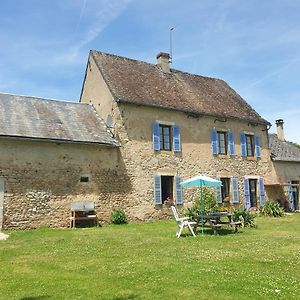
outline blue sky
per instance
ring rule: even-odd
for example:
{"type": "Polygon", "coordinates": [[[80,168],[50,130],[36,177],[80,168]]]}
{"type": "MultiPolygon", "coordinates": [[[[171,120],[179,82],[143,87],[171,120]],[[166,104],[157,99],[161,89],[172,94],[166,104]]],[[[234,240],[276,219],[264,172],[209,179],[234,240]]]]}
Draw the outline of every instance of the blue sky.
{"type": "MultiPolygon", "coordinates": [[[[154,63],[156,54],[161,51],[169,52],[169,28],[174,27],[173,36],[173,68],[197,74],[223,79],[233,87],[252,107],[273,124],[276,119],[282,118],[285,122],[285,135],[288,140],[300,143],[300,0],[251,0],[247,1],[235,0],[192,0],[188,1],[176,0],[38,0],[1,0],[0,5],[0,91],[2,92],[66,100],[78,101],[84,76],[85,68],[89,50],[93,49],[154,63]]],[[[274,124],[269,132],[275,132],[274,124]]]]}

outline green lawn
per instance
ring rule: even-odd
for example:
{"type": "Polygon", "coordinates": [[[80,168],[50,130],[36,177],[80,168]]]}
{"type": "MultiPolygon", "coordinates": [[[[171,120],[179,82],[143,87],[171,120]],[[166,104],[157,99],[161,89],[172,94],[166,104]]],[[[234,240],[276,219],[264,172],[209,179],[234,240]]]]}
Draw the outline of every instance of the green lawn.
{"type": "Polygon", "coordinates": [[[28,231],[10,232],[10,237],[5,241],[0,241],[0,299],[32,299],[186,299],[300,299],[300,213],[277,219],[273,218],[256,218],[257,229],[245,228],[235,235],[230,229],[217,236],[208,231],[202,236],[199,232],[196,238],[188,236],[179,239],[175,237],[176,225],[173,221],[107,226],[101,228],[69,229],[43,229],[28,231]]]}

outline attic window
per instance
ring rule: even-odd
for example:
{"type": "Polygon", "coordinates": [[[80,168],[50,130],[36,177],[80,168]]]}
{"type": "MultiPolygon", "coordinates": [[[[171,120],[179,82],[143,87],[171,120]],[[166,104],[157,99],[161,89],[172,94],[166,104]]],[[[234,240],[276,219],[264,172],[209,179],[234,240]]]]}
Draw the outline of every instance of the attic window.
{"type": "Polygon", "coordinates": [[[88,183],[90,181],[90,177],[88,176],[81,176],[80,178],[80,182],[84,183],[88,183]]]}

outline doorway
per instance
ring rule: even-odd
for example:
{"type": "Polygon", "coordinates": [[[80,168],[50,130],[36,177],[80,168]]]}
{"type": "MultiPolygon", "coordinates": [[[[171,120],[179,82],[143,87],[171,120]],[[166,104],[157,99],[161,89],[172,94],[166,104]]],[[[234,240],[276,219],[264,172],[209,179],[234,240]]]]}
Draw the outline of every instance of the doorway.
{"type": "Polygon", "coordinates": [[[172,176],[161,176],[161,187],[162,199],[162,203],[164,203],[165,202],[167,198],[173,199],[173,183],[174,177],[172,176]]]}
{"type": "Polygon", "coordinates": [[[3,213],[4,209],[3,211],[4,201],[4,178],[0,178],[0,231],[2,230],[3,224],[3,215],[4,215],[3,213]]]}
{"type": "Polygon", "coordinates": [[[257,180],[255,179],[249,179],[249,183],[250,197],[250,207],[257,207],[257,180]]]}
{"type": "Polygon", "coordinates": [[[293,184],[292,188],[293,200],[294,204],[294,208],[295,210],[299,210],[299,181],[292,181],[291,183],[293,184]]]}

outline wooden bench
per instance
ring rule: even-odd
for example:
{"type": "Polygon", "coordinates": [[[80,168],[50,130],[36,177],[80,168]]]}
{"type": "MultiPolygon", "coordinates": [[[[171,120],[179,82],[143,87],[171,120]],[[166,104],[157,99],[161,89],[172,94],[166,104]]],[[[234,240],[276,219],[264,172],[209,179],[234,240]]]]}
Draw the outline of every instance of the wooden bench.
{"type": "Polygon", "coordinates": [[[231,222],[229,225],[235,229],[235,233],[236,232],[238,231],[238,227],[242,227],[243,224],[242,221],[238,221],[236,222],[231,222]]]}
{"type": "Polygon", "coordinates": [[[76,222],[92,222],[95,224],[93,225],[98,225],[98,219],[95,210],[94,202],[88,201],[85,201],[81,202],[75,202],[71,203],[71,208],[70,225],[71,229],[76,227],[76,222]]]}

